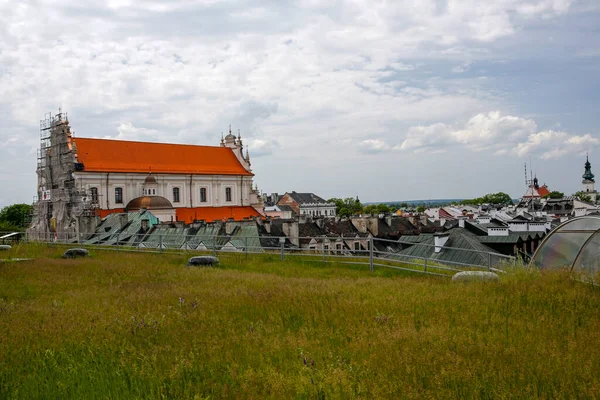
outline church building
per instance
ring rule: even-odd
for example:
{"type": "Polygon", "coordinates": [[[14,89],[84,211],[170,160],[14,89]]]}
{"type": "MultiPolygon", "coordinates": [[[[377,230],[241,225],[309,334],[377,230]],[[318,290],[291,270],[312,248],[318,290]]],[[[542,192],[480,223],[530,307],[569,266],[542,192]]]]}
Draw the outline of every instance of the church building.
{"type": "Polygon", "coordinates": [[[590,197],[594,205],[597,201],[597,193],[594,186],[595,184],[594,175],[591,170],[591,164],[588,157],[586,156],[585,170],[583,176],[582,175],[583,181],[582,180],[583,188],[583,192],[590,197]]]}
{"type": "Polygon", "coordinates": [[[145,209],[150,211],[162,222],[178,221],[189,223],[194,221],[239,220],[263,215],[263,206],[257,191],[253,186],[253,176],[248,150],[244,151],[241,135],[235,136],[230,130],[219,146],[206,146],[83,138],[73,137],[66,114],[60,113],[55,117],[49,116],[41,122],[41,146],[38,152],[38,197],[34,205],[34,216],[29,234],[44,234],[48,232],[71,235],[93,231],[98,220],[112,213],[120,213],[145,209]]]}

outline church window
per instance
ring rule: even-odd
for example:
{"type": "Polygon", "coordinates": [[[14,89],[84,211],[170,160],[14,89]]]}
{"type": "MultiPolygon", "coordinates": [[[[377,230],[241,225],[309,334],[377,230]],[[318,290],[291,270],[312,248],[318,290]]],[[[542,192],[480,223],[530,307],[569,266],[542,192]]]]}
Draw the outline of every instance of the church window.
{"type": "Polygon", "coordinates": [[[200,201],[203,202],[207,202],[207,189],[205,188],[201,188],[200,191],[200,201]]]}
{"type": "Polygon", "coordinates": [[[122,204],[123,202],[123,189],[119,187],[115,188],[115,203],[118,204],[122,204]]]}
{"type": "Polygon", "coordinates": [[[229,202],[233,201],[232,200],[232,191],[230,187],[227,187],[225,190],[226,197],[226,201],[229,202]]]}
{"type": "Polygon", "coordinates": [[[174,187],[176,188],[173,188],[173,202],[178,203],[180,202],[180,189],[178,187],[174,187]]]}
{"type": "Polygon", "coordinates": [[[98,202],[98,188],[94,187],[90,188],[91,201],[93,204],[97,204],[98,202]]]}

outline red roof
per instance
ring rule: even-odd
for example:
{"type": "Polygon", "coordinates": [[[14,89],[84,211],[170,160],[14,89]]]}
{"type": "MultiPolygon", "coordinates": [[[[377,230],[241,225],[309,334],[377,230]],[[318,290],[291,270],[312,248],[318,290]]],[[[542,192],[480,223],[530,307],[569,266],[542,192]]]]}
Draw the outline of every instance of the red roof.
{"type": "Polygon", "coordinates": [[[539,189],[537,189],[537,191],[540,197],[543,197],[550,194],[550,192],[547,187],[546,185],[539,187],[539,189]]]}
{"type": "Polygon", "coordinates": [[[208,207],[186,208],[176,208],[176,213],[177,221],[183,221],[186,223],[191,223],[195,220],[203,220],[207,222],[226,220],[232,217],[235,221],[239,221],[245,218],[252,218],[261,216],[253,207],[247,206],[226,206],[224,207],[208,207]]]}
{"type": "Polygon", "coordinates": [[[78,161],[84,165],[84,171],[93,172],[123,172],[146,173],[187,174],[216,175],[253,175],[244,168],[230,148],[222,147],[128,141],[84,138],[73,138],[77,149],[78,161]]]}
{"type": "MultiPolygon", "coordinates": [[[[245,218],[252,218],[262,216],[252,206],[225,206],[223,207],[208,207],[186,208],[176,208],[176,221],[182,221],[188,224],[193,222],[195,220],[203,220],[207,222],[222,221],[232,218],[236,221],[239,221],[245,218]]],[[[121,208],[116,209],[107,210],[97,209],[95,214],[103,218],[112,213],[121,213],[126,212],[121,208]]]]}

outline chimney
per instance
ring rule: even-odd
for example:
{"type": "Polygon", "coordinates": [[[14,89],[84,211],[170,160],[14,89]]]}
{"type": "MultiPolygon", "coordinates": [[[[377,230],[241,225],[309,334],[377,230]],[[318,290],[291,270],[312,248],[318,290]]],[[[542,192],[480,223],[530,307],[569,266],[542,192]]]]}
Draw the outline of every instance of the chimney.
{"type": "Polygon", "coordinates": [[[120,227],[122,230],[128,222],[128,214],[126,213],[122,213],[118,215],[120,216],[119,217],[120,227]]]}
{"type": "Polygon", "coordinates": [[[299,246],[299,225],[297,221],[293,220],[287,220],[282,223],[282,229],[284,233],[288,238],[290,242],[297,246],[299,246]]]}
{"type": "Polygon", "coordinates": [[[435,253],[439,253],[448,240],[449,236],[449,233],[437,233],[433,235],[435,236],[434,237],[435,253]]]}
{"type": "Polygon", "coordinates": [[[321,229],[325,228],[324,227],[324,218],[322,217],[317,217],[319,218],[315,218],[315,224],[321,229]]]}
{"type": "Polygon", "coordinates": [[[458,220],[458,226],[461,228],[465,228],[465,218],[463,217],[459,217],[458,220]]]}
{"type": "Polygon", "coordinates": [[[226,235],[231,235],[235,229],[237,225],[233,220],[233,219],[230,218],[225,224],[225,231],[226,235]]]}
{"type": "Polygon", "coordinates": [[[355,228],[361,233],[367,233],[367,225],[366,218],[362,217],[351,217],[351,221],[355,228]]]}
{"type": "Polygon", "coordinates": [[[389,215],[385,215],[385,220],[387,225],[390,227],[392,226],[392,215],[388,214],[389,215]]]}

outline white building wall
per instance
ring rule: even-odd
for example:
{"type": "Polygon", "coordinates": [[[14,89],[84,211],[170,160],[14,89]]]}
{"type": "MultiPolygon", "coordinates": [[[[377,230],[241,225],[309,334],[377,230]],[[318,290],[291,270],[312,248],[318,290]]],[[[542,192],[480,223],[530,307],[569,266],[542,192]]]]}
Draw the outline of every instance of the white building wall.
{"type": "Polygon", "coordinates": [[[500,227],[499,228],[493,227],[489,227],[488,230],[488,236],[509,236],[509,231],[508,227],[504,228],[500,227]]]}
{"type": "Polygon", "coordinates": [[[336,206],[328,203],[326,204],[316,203],[318,204],[301,204],[299,208],[300,210],[300,214],[303,215],[317,216],[336,217],[336,206]]]}
{"type": "Polygon", "coordinates": [[[514,232],[527,232],[528,230],[528,222],[518,223],[509,222],[509,229],[514,232]]]}
{"type": "MultiPolygon", "coordinates": [[[[251,206],[251,194],[252,177],[213,175],[201,175],[153,174],[157,181],[157,196],[161,196],[171,201],[174,207],[179,208],[227,206],[251,206]],[[201,202],[200,188],[207,188],[207,202],[201,202]],[[179,188],[179,202],[174,202],[173,195],[173,188],[179,188]],[[231,188],[231,201],[226,201],[226,191],[227,187],[231,188]]],[[[100,208],[107,209],[124,208],[128,202],[143,195],[144,181],[149,174],[125,173],[108,173],[75,172],[76,187],[85,189],[88,194],[92,187],[97,187],[100,208]],[[123,189],[123,203],[115,204],[115,190],[118,186],[123,189]]]]}

